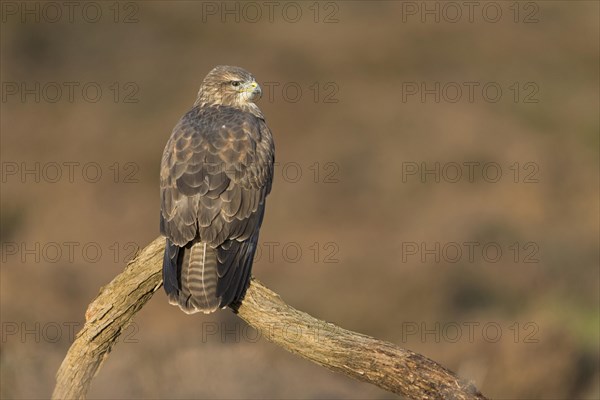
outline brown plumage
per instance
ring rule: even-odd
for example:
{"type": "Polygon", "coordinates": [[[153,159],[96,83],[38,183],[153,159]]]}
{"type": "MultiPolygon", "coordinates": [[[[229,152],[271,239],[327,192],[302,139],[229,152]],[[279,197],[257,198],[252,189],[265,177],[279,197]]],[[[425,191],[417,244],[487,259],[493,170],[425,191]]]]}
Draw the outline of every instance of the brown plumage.
{"type": "Polygon", "coordinates": [[[261,95],[260,88],[251,74],[241,68],[228,66],[216,66],[204,79],[193,107],[177,123],[163,153],[160,178],[161,203],[160,232],[167,238],[163,264],[164,287],[171,303],[176,304],[187,313],[203,312],[208,313],[241,300],[247,287],[265,206],[265,198],[270,192],[273,174],[274,152],[273,138],[260,110],[252,101],[261,95]]]}

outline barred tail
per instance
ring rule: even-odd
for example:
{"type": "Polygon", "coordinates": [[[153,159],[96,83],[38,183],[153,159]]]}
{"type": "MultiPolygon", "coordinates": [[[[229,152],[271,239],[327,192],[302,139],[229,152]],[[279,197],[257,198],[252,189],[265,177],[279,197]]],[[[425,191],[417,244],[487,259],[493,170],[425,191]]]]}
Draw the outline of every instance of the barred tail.
{"type": "Polygon", "coordinates": [[[164,286],[171,304],[176,304],[185,312],[189,314],[198,312],[211,313],[219,308],[221,301],[221,296],[217,297],[217,254],[215,250],[205,243],[199,242],[191,242],[183,247],[176,246],[167,239],[167,244],[163,264],[163,274],[164,286]]]}

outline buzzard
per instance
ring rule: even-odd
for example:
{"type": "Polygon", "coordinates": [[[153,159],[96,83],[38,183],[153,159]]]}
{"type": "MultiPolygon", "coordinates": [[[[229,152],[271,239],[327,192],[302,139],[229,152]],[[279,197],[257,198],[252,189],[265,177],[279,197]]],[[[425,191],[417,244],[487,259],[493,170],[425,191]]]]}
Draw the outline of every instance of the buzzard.
{"type": "Polygon", "coordinates": [[[259,108],[253,101],[261,96],[261,89],[251,74],[242,68],[230,66],[217,66],[209,72],[203,81],[193,107],[177,123],[163,152],[160,175],[161,210],[160,221],[160,233],[167,238],[163,262],[163,275],[164,287],[171,304],[177,305],[188,314],[199,312],[209,313],[241,300],[249,283],[252,265],[265,208],[265,200],[271,189],[274,160],[274,145],[272,135],[259,108]]]}

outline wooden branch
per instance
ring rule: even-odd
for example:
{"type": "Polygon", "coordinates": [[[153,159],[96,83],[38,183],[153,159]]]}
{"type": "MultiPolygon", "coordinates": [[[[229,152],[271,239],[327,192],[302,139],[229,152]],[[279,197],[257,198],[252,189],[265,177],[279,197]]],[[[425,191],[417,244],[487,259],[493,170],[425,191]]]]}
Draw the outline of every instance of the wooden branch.
{"type": "MultiPolygon", "coordinates": [[[[329,369],[378,386],[386,390],[413,399],[486,399],[474,386],[461,380],[451,372],[428,358],[390,343],[344,329],[313,317],[289,306],[275,293],[253,279],[241,305],[234,310],[238,315],[270,341],[290,351],[329,369]]],[[[84,398],[92,380],[120,335],[128,326],[136,312],[143,307],[162,283],[161,270],[165,238],[157,238],[139,253],[120,275],[100,290],[99,294],[86,310],[86,323],[77,336],[61,365],[57,374],[57,382],[52,399],[84,398]]]]}

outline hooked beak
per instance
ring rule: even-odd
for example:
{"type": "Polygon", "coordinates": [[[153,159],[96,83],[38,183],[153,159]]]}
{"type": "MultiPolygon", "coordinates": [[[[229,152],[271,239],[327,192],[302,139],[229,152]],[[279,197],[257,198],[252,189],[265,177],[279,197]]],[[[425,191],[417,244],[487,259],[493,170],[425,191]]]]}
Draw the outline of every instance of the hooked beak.
{"type": "Polygon", "coordinates": [[[249,100],[259,99],[262,95],[262,91],[260,86],[256,81],[252,81],[244,86],[242,90],[249,100]]]}

